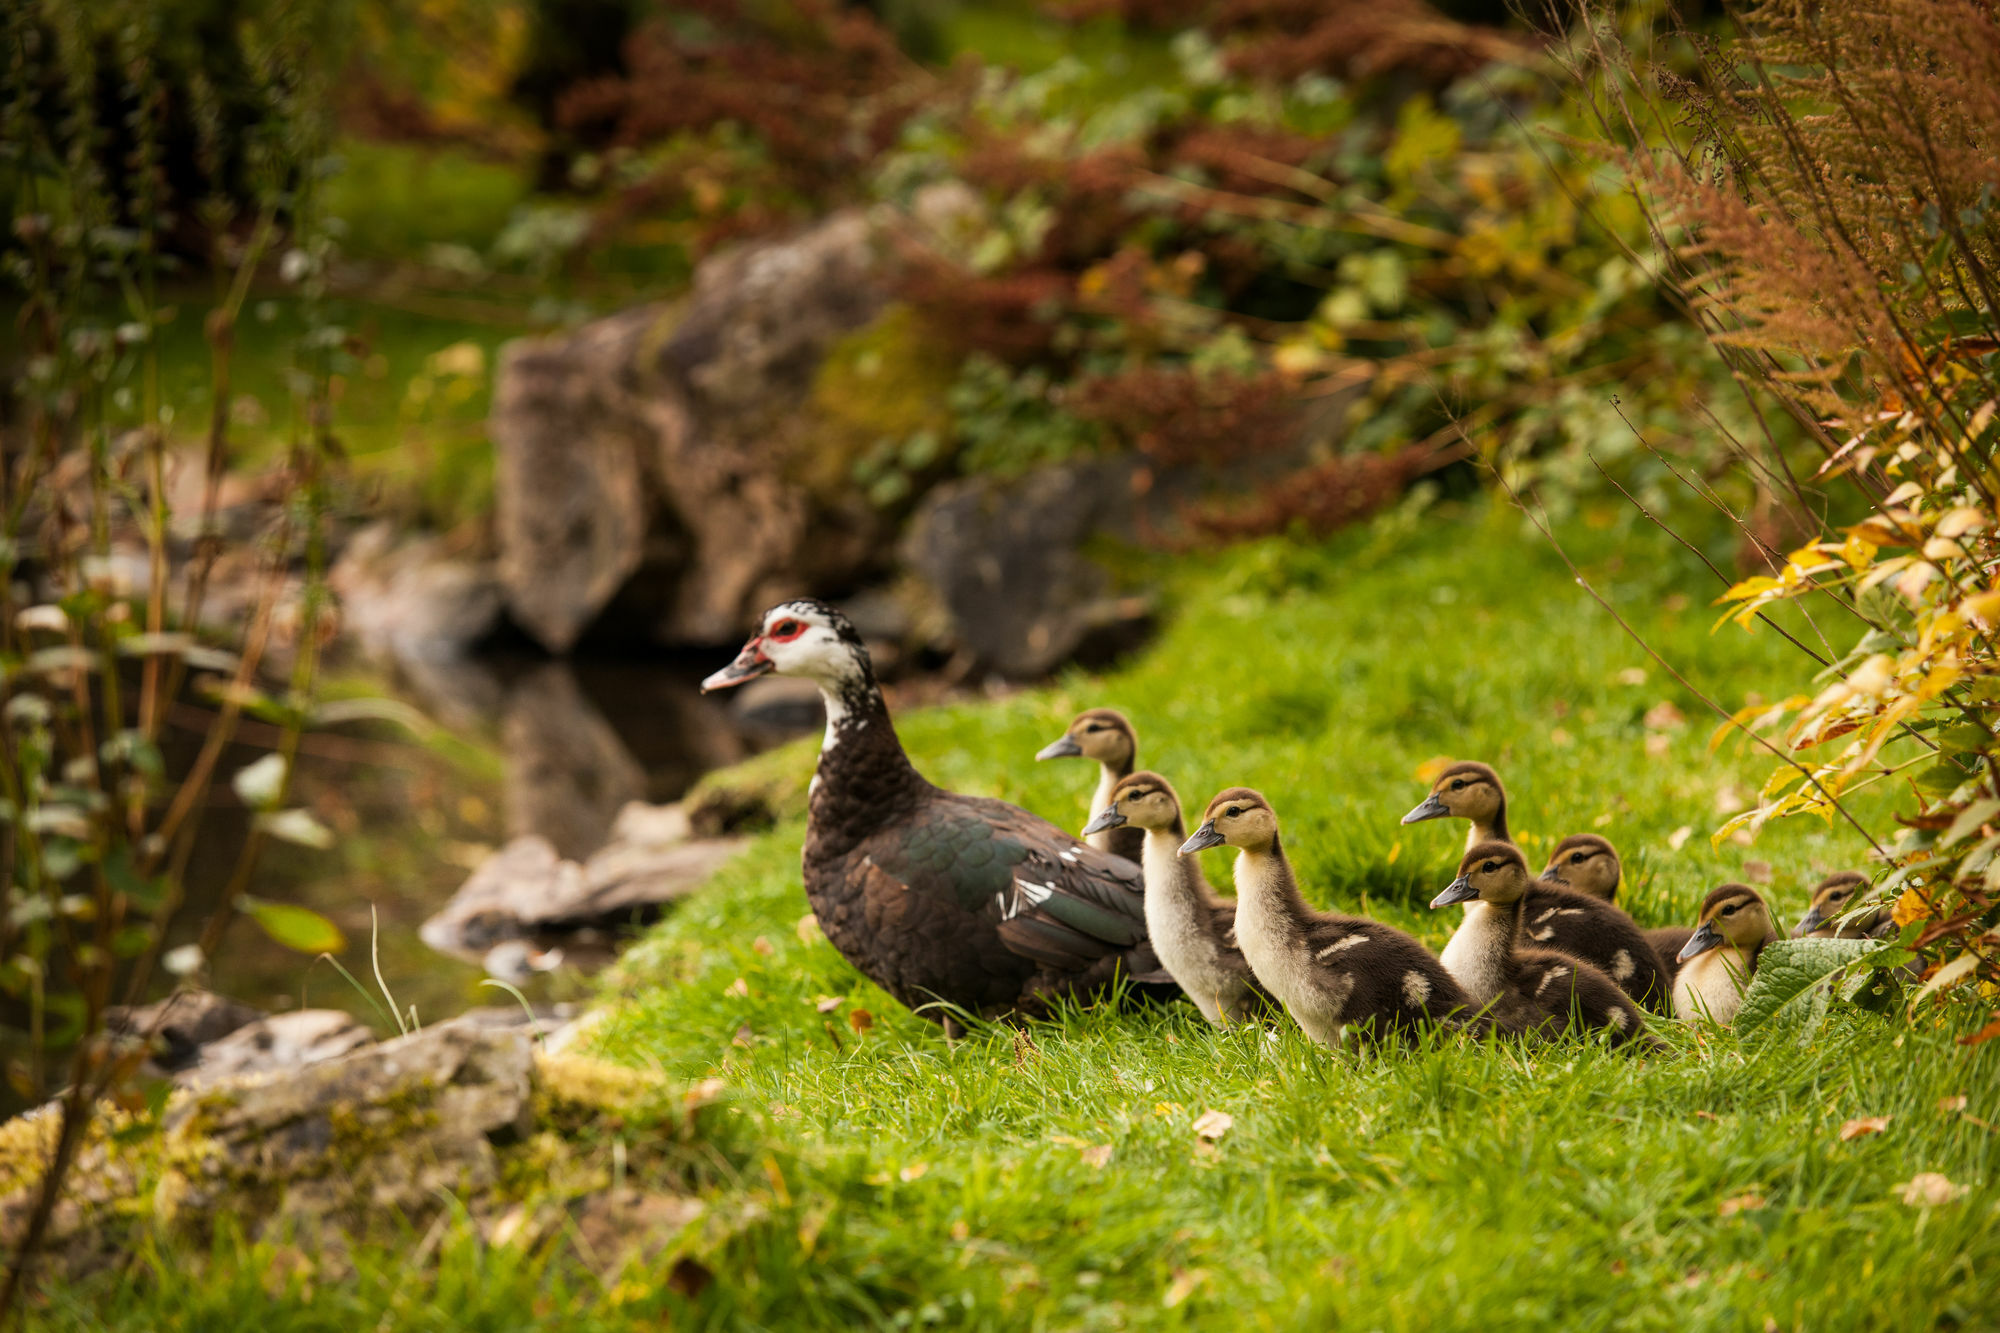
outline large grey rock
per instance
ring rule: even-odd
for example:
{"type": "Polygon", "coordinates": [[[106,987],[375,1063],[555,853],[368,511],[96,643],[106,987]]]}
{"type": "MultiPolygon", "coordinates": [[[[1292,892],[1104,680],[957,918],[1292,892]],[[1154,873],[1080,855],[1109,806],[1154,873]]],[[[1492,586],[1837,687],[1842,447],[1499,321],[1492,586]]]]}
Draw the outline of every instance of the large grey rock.
{"type": "Polygon", "coordinates": [[[951,644],[976,672],[1020,679],[1043,676],[1094,642],[1109,648],[1138,635],[1149,617],[1145,600],[1116,594],[1110,577],[1083,552],[1091,537],[1125,523],[1130,509],[1130,462],[1114,461],[1051,467],[1013,481],[978,475],[936,487],[919,506],[903,545],[907,563],[936,599],[948,619],[951,644]]]}
{"type": "Polygon", "coordinates": [[[751,615],[769,602],[847,575],[876,555],[879,519],[864,503],[812,493],[796,463],[808,447],[813,423],[800,419],[818,368],[833,343],[873,319],[887,299],[884,248],[868,213],[846,210],[796,235],[714,255],[698,268],[690,297],[678,307],[648,306],[601,320],[567,336],[512,344],[502,353],[492,414],[501,581],[514,619],[552,651],[565,651],[622,591],[669,641],[719,643],[740,636],[751,615]]]}
{"type": "Polygon", "coordinates": [[[227,1079],[294,1070],[340,1058],[374,1041],[372,1031],[343,1010],[305,1009],[263,1017],[200,1046],[195,1062],[175,1075],[176,1081],[192,1087],[208,1086],[227,1079]]]}
{"type": "Polygon", "coordinates": [[[483,863],[438,914],[426,921],[419,932],[428,945],[443,952],[478,958],[500,942],[645,920],[657,914],[662,907],[693,891],[743,846],[743,839],[719,838],[665,843],[613,842],[582,863],[562,858],[547,840],[533,835],[514,839],[483,863]]]}
{"type": "Polygon", "coordinates": [[[168,1142],[199,1146],[193,1164],[161,1191],[179,1208],[212,1204],[221,1194],[259,1184],[278,1193],[278,1207],[247,1219],[258,1233],[276,1217],[325,1217],[434,1206],[438,1191],[457,1192],[489,1186],[497,1178],[491,1139],[524,1133],[531,1125],[532,1040],[528,1029],[447,1023],[309,1067],[223,1081],[171,1102],[163,1120],[168,1142]]]}
{"type": "Polygon", "coordinates": [[[112,1008],[106,1012],[106,1026],[112,1033],[151,1042],[154,1066],[165,1073],[190,1068],[200,1059],[201,1048],[266,1017],[261,1009],[200,989],[184,989],[146,1006],[112,1008]]]}

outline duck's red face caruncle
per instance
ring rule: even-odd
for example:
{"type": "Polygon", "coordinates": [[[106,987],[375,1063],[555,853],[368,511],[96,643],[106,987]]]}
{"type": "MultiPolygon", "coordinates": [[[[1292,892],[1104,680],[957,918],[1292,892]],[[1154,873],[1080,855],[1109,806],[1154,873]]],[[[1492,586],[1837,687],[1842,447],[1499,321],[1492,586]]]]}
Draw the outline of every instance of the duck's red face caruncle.
{"type": "Polygon", "coordinates": [[[856,672],[856,649],[843,636],[833,614],[816,603],[797,602],[778,605],[765,613],[760,632],[750,639],[732,663],[702,681],[703,692],[733,687],[768,673],[802,676],[833,682],[856,672]]]}

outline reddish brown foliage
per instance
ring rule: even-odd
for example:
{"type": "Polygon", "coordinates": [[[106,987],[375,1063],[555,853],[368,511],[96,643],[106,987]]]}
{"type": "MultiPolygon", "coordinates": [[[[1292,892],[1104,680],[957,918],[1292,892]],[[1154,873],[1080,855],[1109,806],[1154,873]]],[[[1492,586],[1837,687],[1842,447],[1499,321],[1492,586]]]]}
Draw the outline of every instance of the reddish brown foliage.
{"type": "Polygon", "coordinates": [[[1296,443],[1298,414],[1286,377],[1272,370],[1248,377],[1222,372],[1202,373],[1180,365],[1143,368],[1080,381],[1067,403],[1080,418],[1101,423],[1119,441],[1164,465],[1228,461],[1270,454],[1296,443]]]}
{"type": "Polygon", "coordinates": [[[1228,0],[1211,28],[1220,37],[1242,39],[1231,49],[1230,64],[1239,73],[1288,81],[1315,71],[1356,78],[1393,74],[1411,75],[1435,84],[1443,84],[1496,60],[1519,59],[1522,48],[1501,33],[1448,19],[1420,0],[1228,0]]]}
{"type": "Polygon", "coordinates": [[[932,255],[916,254],[905,267],[900,293],[935,335],[964,350],[981,351],[1017,365],[1043,358],[1049,351],[1058,328],[1058,317],[1073,299],[1074,281],[1069,275],[1043,266],[990,276],[977,276],[932,255]]]}
{"type": "Polygon", "coordinates": [[[1191,509],[1185,516],[1198,536],[1211,541],[1229,541],[1288,532],[1301,527],[1317,536],[1365,517],[1394,502],[1412,480],[1437,466],[1437,454],[1427,445],[1416,445],[1394,454],[1338,455],[1264,486],[1250,502],[1231,506],[1213,505],[1191,509]]]}
{"type": "Polygon", "coordinates": [[[649,24],[628,46],[629,76],[594,80],[571,89],[559,100],[558,119],[569,128],[608,130],[611,141],[633,147],[732,122],[757,137],[783,175],[800,189],[821,190],[840,183],[891,143],[909,109],[907,101],[895,95],[909,68],[890,35],[867,11],[828,0],[785,0],[777,6],[748,6],[737,0],[691,0],[676,7],[674,18],[649,24]]]}

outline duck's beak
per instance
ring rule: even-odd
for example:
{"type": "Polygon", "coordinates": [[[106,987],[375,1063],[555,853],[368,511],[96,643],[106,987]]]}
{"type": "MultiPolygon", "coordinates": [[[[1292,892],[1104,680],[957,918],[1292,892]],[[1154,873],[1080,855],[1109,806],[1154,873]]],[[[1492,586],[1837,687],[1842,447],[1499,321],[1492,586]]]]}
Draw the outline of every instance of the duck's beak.
{"type": "Polygon", "coordinates": [[[1038,751],[1035,757],[1038,761],[1066,757],[1081,756],[1083,752],[1077,742],[1066,734],[1038,751]]]}
{"type": "Polygon", "coordinates": [[[1405,825],[1437,818],[1449,817],[1450,812],[1437,795],[1432,794],[1402,818],[1400,822],[1405,825]]]}
{"type": "Polygon", "coordinates": [[[1684,945],[1677,956],[1677,963],[1684,963],[1701,954],[1725,943],[1724,937],[1714,927],[1712,923],[1704,923],[1684,945]]]}
{"type": "Polygon", "coordinates": [[[1203,823],[1180,847],[1179,854],[1185,855],[1223,844],[1226,840],[1215,828],[1213,819],[1203,823]]]}
{"type": "Polygon", "coordinates": [[[1566,885],[1566,881],[1562,879],[1556,865],[1551,865],[1545,869],[1539,877],[1542,882],[1555,884],[1561,886],[1566,885]]]}
{"type": "Polygon", "coordinates": [[[774,670],[776,665],[764,654],[762,636],[750,638],[733,662],[727,666],[705,678],[701,684],[703,694],[737,686],[774,670]]]}
{"type": "Polygon", "coordinates": [[[1130,821],[1118,811],[1114,804],[1092,818],[1082,831],[1082,836],[1088,836],[1125,825],[1130,821]]]}
{"type": "Polygon", "coordinates": [[[1470,884],[1468,879],[1461,876],[1443,890],[1430,904],[1433,910],[1450,905],[1470,901],[1479,898],[1479,891],[1470,884]]]}
{"type": "Polygon", "coordinates": [[[1824,918],[1819,907],[1814,906],[1803,916],[1792,932],[1792,938],[1802,938],[1823,924],[1824,918]]]}

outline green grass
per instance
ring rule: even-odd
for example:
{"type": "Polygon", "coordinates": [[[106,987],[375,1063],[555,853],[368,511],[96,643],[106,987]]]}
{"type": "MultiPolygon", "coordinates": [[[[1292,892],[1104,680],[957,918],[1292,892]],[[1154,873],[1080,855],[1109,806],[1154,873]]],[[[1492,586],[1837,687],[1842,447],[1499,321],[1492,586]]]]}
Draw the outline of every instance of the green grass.
{"type": "MultiPolygon", "coordinates": [[[[1379,1055],[1328,1054],[1294,1030],[1210,1030],[1190,1008],[1076,1011],[1026,1030],[985,1029],[955,1046],[864,981],[801,922],[796,820],[768,834],[625,959],[596,1049],[608,1059],[729,1085],[733,1183],[717,1188],[693,1250],[717,1280],[692,1304],[666,1292],[661,1264],[592,1282],[449,1232],[434,1272],[398,1275],[395,1249],[362,1252],[357,1276],[323,1281],[309,1298],[283,1288],[255,1316],[261,1330],[347,1327],[365,1311],[393,1309],[398,1327],[653,1327],[664,1314],[693,1326],[1464,1328],[1686,1329],[1985,1328],[2000,1322],[1994,1132],[1938,1102],[1966,1094],[1971,1116],[1996,1118],[1994,1047],[1958,1048],[1968,1013],[1912,1025],[1841,1008],[1808,1043],[1784,1031],[1752,1040],[1656,1023],[1672,1050],[1644,1061],[1579,1042],[1527,1048],[1452,1040],[1379,1055]],[[1904,1205],[1893,1187],[1930,1170],[1971,1188],[1962,1200],[1932,1210],[1904,1205]],[[1205,1146],[1191,1127],[1209,1109],[1235,1118],[1220,1142],[1205,1146]],[[1886,1132],[1841,1142],[1844,1120],[1889,1115],[1886,1132]]],[[[900,719],[918,765],[946,785],[1004,796],[1075,826],[1091,783],[1082,765],[1035,765],[1030,756],[1080,706],[1117,704],[1136,719],[1144,762],[1169,774],[1190,801],[1240,781],[1271,796],[1312,897],[1382,917],[1440,946],[1452,921],[1419,905],[1449,878],[1463,828],[1395,822],[1422,794],[1414,769],[1436,755],[1485,758],[1501,766],[1530,852],[1569,831],[1598,826],[1626,851],[1642,921],[1681,919],[1711,884],[1767,861],[1775,905],[1790,920],[1820,870],[1857,861],[1858,838],[1814,823],[1774,827],[1755,848],[1708,846],[1724,790],[1754,794],[1768,761],[1705,748],[1709,727],[1510,514],[1478,512],[1352,534],[1324,548],[1272,544],[1181,564],[1172,575],[1173,617],[1161,641],[1126,671],[900,719]],[[1662,754],[1647,754],[1642,715],[1664,699],[1691,717],[1662,754]]],[[[1576,533],[1592,578],[1694,679],[1729,700],[1801,686],[1799,663],[1773,635],[1708,634],[1707,574],[1651,533],[1576,533]]],[[[141,1327],[165,1307],[209,1310],[189,1326],[240,1327],[220,1290],[250,1291],[273,1251],[226,1242],[196,1278],[168,1261],[90,1311],[110,1327],[141,1327]]]]}

